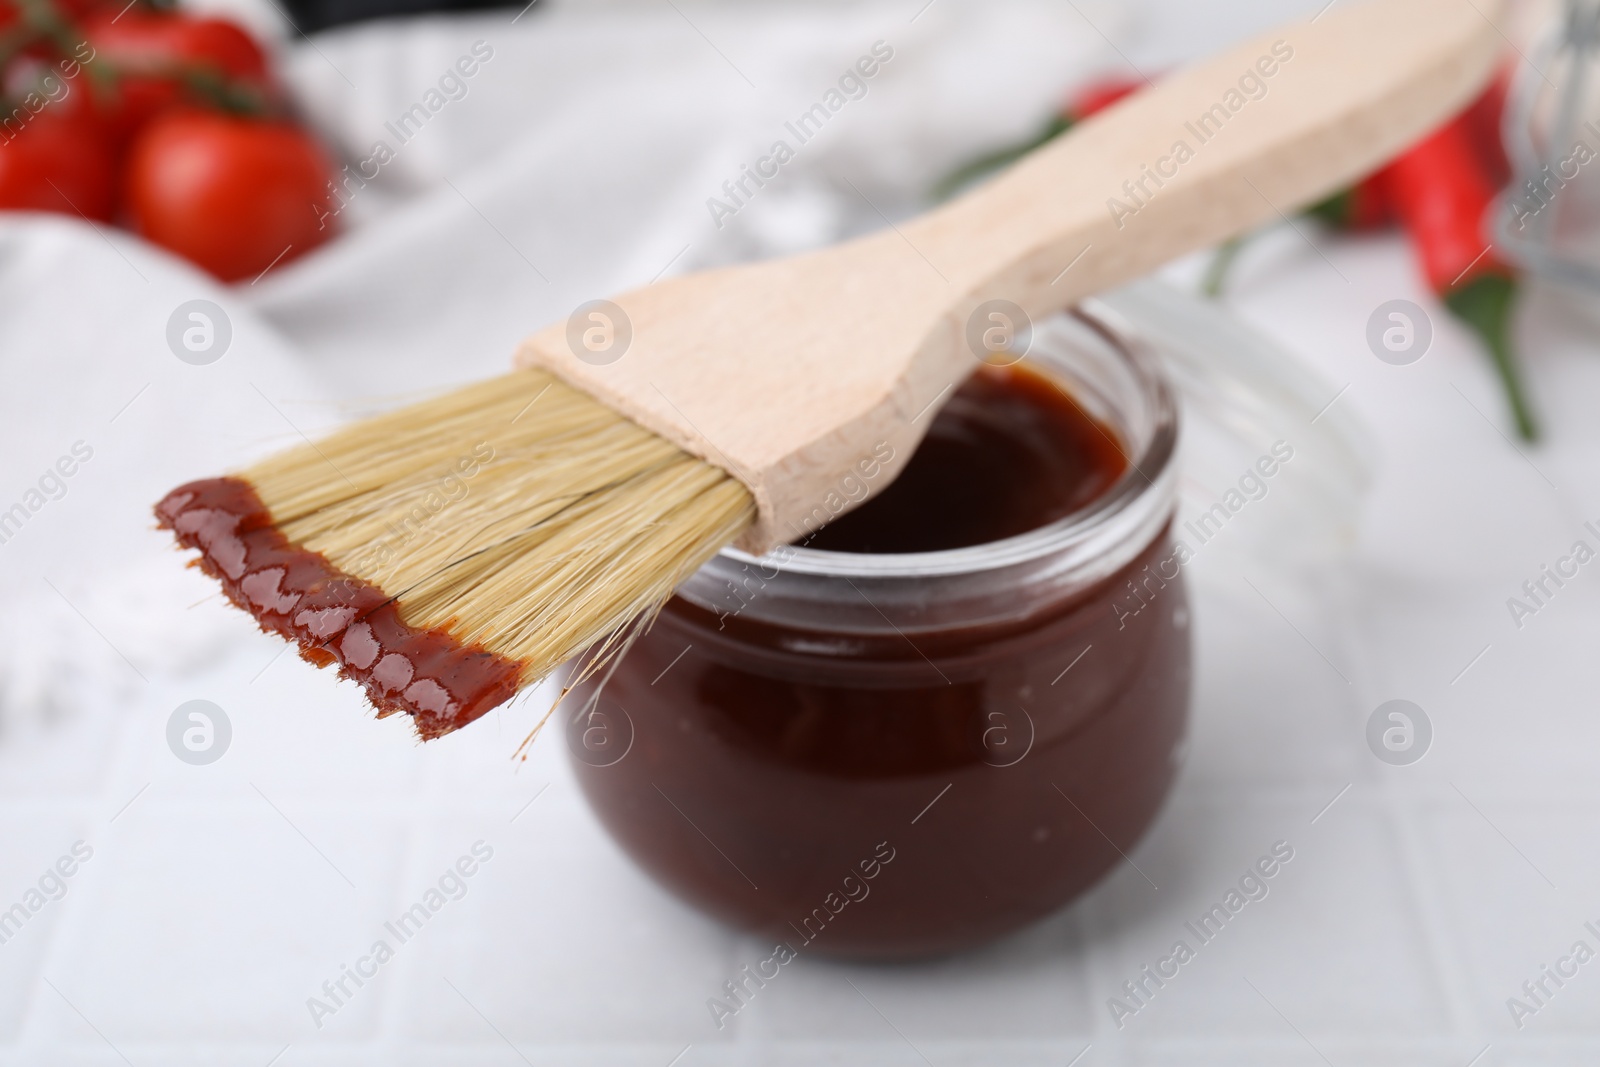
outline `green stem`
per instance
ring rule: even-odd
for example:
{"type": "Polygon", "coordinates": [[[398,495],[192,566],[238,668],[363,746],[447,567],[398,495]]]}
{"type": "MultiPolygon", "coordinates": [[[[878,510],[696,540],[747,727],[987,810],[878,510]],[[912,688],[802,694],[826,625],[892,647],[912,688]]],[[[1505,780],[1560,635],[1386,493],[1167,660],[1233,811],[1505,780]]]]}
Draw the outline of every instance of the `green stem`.
{"type": "Polygon", "coordinates": [[[5,66],[28,45],[38,38],[38,32],[26,23],[19,23],[0,35],[0,67],[5,66]]]}
{"type": "Polygon", "coordinates": [[[1068,130],[1074,124],[1073,119],[1058,115],[1053,117],[1028,141],[971,160],[942,179],[930,190],[934,199],[942,201],[973,181],[1005,166],[1047,143],[1068,130]]]}
{"type": "Polygon", "coordinates": [[[1305,209],[1304,214],[1318,219],[1337,230],[1349,228],[1352,212],[1352,202],[1355,190],[1351,187],[1337,192],[1305,209]]]}
{"type": "Polygon", "coordinates": [[[1485,273],[1446,295],[1445,302],[1452,312],[1475,332],[1485,342],[1501,383],[1520,438],[1531,443],[1538,439],[1540,431],[1524,387],[1519,364],[1510,339],[1510,327],[1517,286],[1514,278],[1498,273],[1485,273]]]}
{"type": "Polygon", "coordinates": [[[280,111],[262,89],[249,83],[231,81],[213,69],[200,67],[188,67],[177,71],[191,97],[201,100],[218,110],[250,118],[268,118],[279,117],[280,111]]]}
{"type": "Polygon", "coordinates": [[[54,47],[64,55],[71,55],[82,39],[71,23],[56,6],[52,0],[20,0],[18,5],[23,23],[34,31],[39,37],[48,38],[54,47]]]}
{"type": "Polygon", "coordinates": [[[1233,264],[1248,241],[1250,235],[1240,235],[1229,239],[1216,250],[1203,276],[1200,289],[1203,295],[1211,299],[1219,299],[1223,293],[1227,277],[1233,264]]]}

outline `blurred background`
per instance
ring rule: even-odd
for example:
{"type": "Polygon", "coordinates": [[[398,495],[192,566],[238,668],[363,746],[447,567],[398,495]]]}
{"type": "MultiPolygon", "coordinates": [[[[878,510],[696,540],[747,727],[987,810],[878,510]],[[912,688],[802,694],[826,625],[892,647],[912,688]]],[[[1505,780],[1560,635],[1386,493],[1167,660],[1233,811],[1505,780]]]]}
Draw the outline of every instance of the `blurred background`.
{"type": "Polygon", "coordinates": [[[1600,327],[1595,4],[1521,3],[1502,19],[1506,73],[1469,111],[1372,178],[1245,241],[1187,259],[1107,300],[1158,345],[1186,398],[1182,517],[1211,506],[1274,441],[1293,441],[1299,458],[1192,565],[1197,670],[1193,735],[1179,788],[1152,833],[1093,891],[1047,923],[981,951],[921,965],[857,967],[804,958],[721,1029],[705,1005],[742,966],[770,952],[676,902],[630,865],[583,806],[557,730],[511,758],[549,702],[540,692],[422,749],[399,718],[376,723],[356,688],[302,663],[182,567],[148,509],[166,491],[402,400],[501,371],[519,338],[588,300],[689,270],[821,246],[917,212],[1009,150],[1045,139],[1161,73],[1279,22],[1318,15],[1324,0],[877,0],[853,3],[556,0],[416,14],[417,0],[232,0],[160,10],[137,0],[0,1],[0,778],[0,907],[25,913],[0,929],[0,1064],[959,1064],[1579,1064],[1600,1055],[1600,929],[1595,638],[1600,635],[1600,327]],[[1269,893],[1132,1018],[1109,1004],[1278,841],[1295,851],[1269,893]],[[451,902],[330,1017],[307,1008],[406,909],[479,843],[493,854],[451,902]],[[735,200],[724,189],[874,45],[892,56],[757,195],[735,200]],[[193,700],[215,726],[201,759],[172,732],[193,700]]]}

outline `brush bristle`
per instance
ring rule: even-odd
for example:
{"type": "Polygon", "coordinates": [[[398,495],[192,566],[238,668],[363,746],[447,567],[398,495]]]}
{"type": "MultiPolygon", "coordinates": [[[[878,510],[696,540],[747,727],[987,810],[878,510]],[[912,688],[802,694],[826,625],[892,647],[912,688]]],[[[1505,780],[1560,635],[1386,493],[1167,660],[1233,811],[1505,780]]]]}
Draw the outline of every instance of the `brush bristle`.
{"type": "MultiPolygon", "coordinates": [[[[599,641],[613,652],[630,621],[651,618],[673,589],[750,524],[756,514],[750,494],[735,478],[675,447],[541,370],[522,370],[352,425],[323,440],[286,451],[242,472],[284,540],[392,600],[405,627],[447,636],[463,649],[482,650],[520,666],[518,686],[530,685],[599,641]]],[[[180,489],[158,508],[158,517],[211,560],[203,538],[187,538],[175,518],[192,497],[173,503],[180,489]]],[[[339,635],[317,634],[308,658],[341,659],[339,635]]],[[[417,715],[401,693],[380,692],[363,679],[379,708],[395,704],[417,715]]],[[[263,611],[230,590],[230,597],[268,624],[263,611]]],[[[433,736],[465,723],[422,731],[433,736]]],[[[590,670],[605,658],[590,656],[590,670]]]]}

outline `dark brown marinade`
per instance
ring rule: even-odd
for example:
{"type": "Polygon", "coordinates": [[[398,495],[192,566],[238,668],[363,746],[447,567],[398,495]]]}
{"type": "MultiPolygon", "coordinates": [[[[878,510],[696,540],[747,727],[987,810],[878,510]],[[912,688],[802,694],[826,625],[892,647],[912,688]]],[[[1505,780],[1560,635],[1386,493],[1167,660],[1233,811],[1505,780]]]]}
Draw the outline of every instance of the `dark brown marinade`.
{"type": "MultiPolygon", "coordinates": [[[[1183,577],[1163,578],[1149,603],[1129,592],[1173,554],[1165,531],[1118,570],[1088,588],[1027,594],[1030,610],[1006,621],[929,623],[908,634],[891,625],[876,633],[752,612],[715,612],[676,596],[631,647],[592,706],[593,684],[577,689],[566,720],[577,779],[601,820],[634,860],[680,897],[728,922],[799,950],[853,958],[894,959],[947,953],[993,939],[1049,915],[1120,865],[1154,820],[1174,782],[1188,715],[1191,652],[1183,577]]],[[[1129,469],[1112,431],[1051,379],[1021,367],[978,369],[941,411],[904,471],[881,494],[821,530],[807,546],[856,554],[926,552],[993,543],[1082,512],[1100,500],[1129,469]]]]}
{"type": "Polygon", "coordinates": [[[1076,513],[1105,493],[1125,472],[1128,464],[1112,432],[1051,379],[1022,364],[1008,367],[981,366],[959,389],[939,414],[903,471],[873,499],[822,528],[804,543],[808,548],[851,553],[905,553],[947,550],[987,544],[1034,530],[1076,513]]]}

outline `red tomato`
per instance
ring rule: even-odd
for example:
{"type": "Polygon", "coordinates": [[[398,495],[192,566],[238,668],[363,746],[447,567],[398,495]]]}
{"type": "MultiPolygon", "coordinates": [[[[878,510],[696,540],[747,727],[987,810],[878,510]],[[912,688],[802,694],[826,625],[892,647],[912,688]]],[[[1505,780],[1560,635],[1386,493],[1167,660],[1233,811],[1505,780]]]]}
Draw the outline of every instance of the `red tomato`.
{"type": "Polygon", "coordinates": [[[214,17],[201,17],[134,7],[119,14],[105,9],[84,22],[85,35],[100,56],[125,69],[167,71],[175,67],[208,67],[225,77],[258,81],[267,80],[267,61],[260,47],[243,28],[228,20],[214,17]]]}
{"type": "Polygon", "coordinates": [[[36,113],[14,113],[0,133],[0,209],[53,211],[100,220],[111,219],[115,187],[114,152],[102,126],[87,115],[66,110],[62,104],[47,104],[36,113]]]}
{"type": "Polygon", "coordinates": [[[189,99],[183,73],[204,73],[225,81],[241,81],[264,86],[270,83],[265,55],[247,32],[232,22],[218,18],[202,18],[135,7],[120,13],[104,10],[84,22],[83,30],[97,60],[118,74],[105,102],[115,134],[126,140],[155,115],[189,99]]]}
{"type": "Polygon", "coordinates": [[[121,6],[114,0],[44,0],[0,0],[0,66],[16,55],[33,56],[52,61],[69,58],[81,61],[92,55],[77,24],[112,4],[111,15],[121,6]]]}
{"type": "Polygon", "coordinates": [[[332,171],[325,154],[309,133],[291,124],[202,111],[175,111],[156,119],[140,134],[130,150],[123,176],[123,201],[131,217],[132,228],[154,242],[184,256],[226,282],[254,276],[276,263],[288,262],[326,240],[334,231],[329,188],[332,171]]]}
{"type": "Polygon", "coordinates": [[[81,66],[68,61],[54,60],[28,55],[13,57],[0,76],[0,123],[13,122],[22,114],[46,108],[56,115],[66,114],[103,127],[93,96],[91,81],[81,66]]]}

